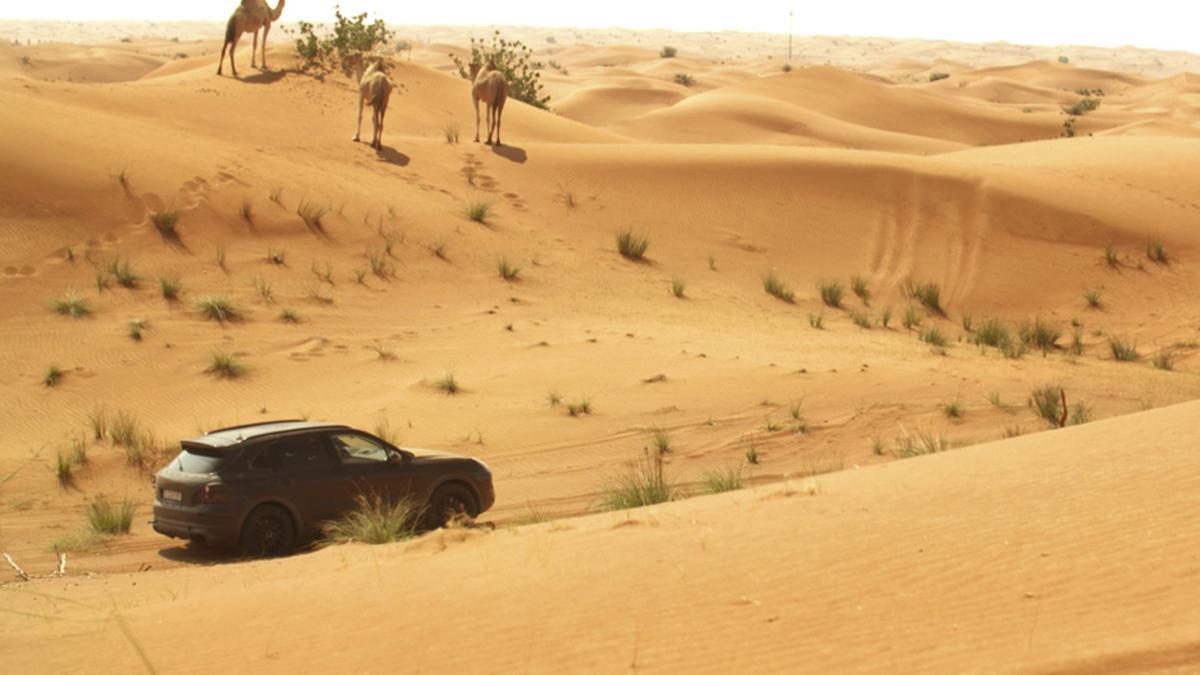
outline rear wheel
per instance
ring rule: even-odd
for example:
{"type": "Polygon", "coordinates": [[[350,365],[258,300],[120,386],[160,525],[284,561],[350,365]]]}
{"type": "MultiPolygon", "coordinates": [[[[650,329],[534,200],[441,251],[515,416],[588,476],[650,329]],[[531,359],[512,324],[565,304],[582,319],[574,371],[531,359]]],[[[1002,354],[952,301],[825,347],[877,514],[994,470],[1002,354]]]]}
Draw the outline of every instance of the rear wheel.
{"type": "Polygon", "coordinates": [[[431,498],[425,520],[427,529],[435,529],[447,526],[457,520],[466,519],[473,519],[480,513],[477,501],[471,490],[460,484],[453,483],[439,487],[431,498]]]}
{"type": "Polygon", "coordinates": [[[240,548],[243,555],[250,557],[274,557],[283,555],[290,551],[294,543],[296,534],[290,515],[279,506],[266,505],[257,508],[248,517],[243,528],[240,541],[240,548]]]}

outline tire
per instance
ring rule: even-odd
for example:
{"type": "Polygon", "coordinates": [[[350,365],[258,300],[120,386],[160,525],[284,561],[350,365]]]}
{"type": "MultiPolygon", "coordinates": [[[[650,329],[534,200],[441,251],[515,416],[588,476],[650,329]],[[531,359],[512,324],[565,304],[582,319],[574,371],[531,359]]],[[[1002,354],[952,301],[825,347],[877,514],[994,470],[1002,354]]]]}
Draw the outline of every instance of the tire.
{"type": "Polygon", "coordinates": [[[265,505],[257,508],[248,516],[242,530],[239,547],[243,555],[250,557],[276,557],[288,553],[294,545],[296,533],[290,514],[282,508],[274,505],[265,505]]]}
{"type": "Polygon", "coordinates": [[[445,527],[453,521],[465,517],[473,520],[479,513],[478,501],[470,489],[458,483],[449,483],[438,488],[430,500],[425,519],[427,529],[436,529],[445,527]]]}

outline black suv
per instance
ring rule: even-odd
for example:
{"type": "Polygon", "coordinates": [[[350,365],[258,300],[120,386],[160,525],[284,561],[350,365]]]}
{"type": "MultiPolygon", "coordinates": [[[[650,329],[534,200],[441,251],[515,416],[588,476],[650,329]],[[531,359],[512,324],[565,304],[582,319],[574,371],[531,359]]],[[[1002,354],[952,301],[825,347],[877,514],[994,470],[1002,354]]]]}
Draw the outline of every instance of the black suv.
{"type": "Polygon", "coordinates": [[[319,530],[320,525],[355,508],[359,495],[377,495],[391,500],[408,499],[425,507],[425,527],[434,528],[461,514],[473,518],[494,505],[492,477],[487,465],[476,459],[443,453],[417,453],[397,448],[371,434],[342,425],[286,420],[220,429],[181,443],[182,452],[157,474],[153,528],[161,534],[221,547],[238,547],[245,555],[280,555],[290,550],[298,540],[319,530]]]}

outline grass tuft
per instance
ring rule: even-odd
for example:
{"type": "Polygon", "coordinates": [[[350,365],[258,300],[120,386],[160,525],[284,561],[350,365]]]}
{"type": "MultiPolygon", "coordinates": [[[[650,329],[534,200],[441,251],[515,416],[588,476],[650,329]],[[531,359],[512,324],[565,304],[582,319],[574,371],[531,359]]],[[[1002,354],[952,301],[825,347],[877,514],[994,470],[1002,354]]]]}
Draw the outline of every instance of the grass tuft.
{"type": "Polygon", "coordinates": [[[824,330],[824,314],[823,313],[808,314],[808,320],[810,327],[819,330],[824,330]]]}
{"type": "Polygon", "coordinates": [[[252,225],[254,224],[254,219],[253,206],[251,201],[247,199],[243,201],[240,210],[240,215],[245,222],[252,225]]]}
{"type": "Polygon", "coordinates": [[[852,322],[857,326],[863,329],[869,330],[872,325],[870,317],[866,312],[856,310],[852,310],[850,314],[852,322]]]}
{"type": "Polygon", "coordinates": [[[202,297],[197,303],[197,308],[205,319],[212,320],[222,323],[229,321],[239,321],[242,317],[241,310],[229,298],[219,295],[202,297]]]}
{"type": "Polygon", "coordinates": [[[160,292],[165,301],[174,302],[178,300],[182,287],[181,280],[177,277],[160,276],[158,280],[160,292]]]}
{"type": "Polygon", "coordinates": [[[131,527],[135,510],[134,502],[127,499],[115,505],[102,496],[97,496],[89,505],[87,513],[87,521],[89,530],[96,535],[112,535],[129,533],[131,527]]]}
{"type": "Polygon", "coordinates": [[[435,388],[449,395],[455,395],[461,391],[460,387],[453,373],[447,372],[434,381],[435,388]]]}
{"type": "Polygon", "coordinates": [[[73,292],[68,292],[63,296],[52,301],[51,306],[57,314],[64,316],[68,316],[74,319],[79,319],[87,316],[91,314],[91,310],[86,300],[82,297],[73,292]]]}
{"type": "Polygon", "coordinates": [[[44,386],[52,388],[60,384],[64,376],[64,371],[58,366],[53,364],[48,366],[43,375],[42,382],[44,386]]]}
{"type": "Polygon", "coordinates": [[[921,325],[922,320],[916,309],[910,304],[906,309],[902,320],[902,324],[905,329],[910,331],[921,325]]]}
{"type": "Polygon", "coordinates": [[[148,328],[148,322],[144,319],[136,319],[130,321],[128,324],[128,336],[137,343],[143,340],[143,332],[148,328]]]}
{"type": "Polygon", "coordinates": [[[108,271],[121,287],[129,289],[136,288],[142,279],[134,272],[128,259],[122,259],[119,255],[109,262],[108,271]]]}
{"type": "Polygon", "coordinates": [[[472,200],[467,203],[463,209],[463,215],[472,221],[482,224],[487,224],[487,220],[491,212],[492,206],[490,202],[479,200],[472,200]]]}
{"type": "Polygon", "coordinates": [[[673,296],[679,299],[684,299],[686,294],[687,281],[678,276],[673,276],[671,283],[670,289],[673,296]]]}
{"type": "Polygon", "coordinates": [[[446,144],[458,144],[459,142],[460,130],[458,124],[452,123],[444,126],[442,129],[446,144]]]}
{"type": "Polygon", "coordinates": [[[168,209],[161,211],[152,213],[150,217],[152,223],[156,229],[164,239],[173,240],[178,240],[178,235],[177,226],[179,218],[179,212],[175,209],[168,209]]]}
{"type": "Polygon", "coordinates": [[[870,292],[867,280],[863,276],[856,275],[851,277],[851,288],[853,293],[865,304],[869,305],[870,301],[870,292]]]}
{"type": "Polygon", "coordinates": [[[298,324],[302,320],[298,312],[292,308],[288,307],[282,309],[279,315],[279,320],[284,323],[291,324],[298,324]]]}
{"type": "Polygon", "coordinates": [[[643,458],[630,464],[626,469],[613,475],[604,487],[603,505],[610,510],[619,510],[636,508],[670,501],[673,493],[666,479],[661,454],[647,453],[643,458]]]}
{"type": "Polygon", "coordinates": [[[592,409],[589,399],[585,398],[580,399],[567,404],[567,411],[570,417],[579,417],[592,414],[592,409]]]}
{"type": "Polygon", "coordinates": [[[953,420],[957,420],[963,417],[964,412],[961,401],[953,400],[942,405],[942,411],[946,417],[953,420]]]}
{"type": "Polygon", "coordinates": [[[795,300],[794,292],[788,284],[778,277],[773,270],[765,275],[763,279],[763,289],[770,295],[789,304],[794,304],[795,300]]]}
{"type": "Polygon", "coordinates": [[[933,324],[919,334],[920,340],[937,348],[944,348],[948,346],[948,339],[945,334],[941,332],[937,325],[933,324]]]}
{"type": "Polygon", "coordinates": [[[520,279],[520,275],[521,267],[511,261],[505,256],[501,256],[496,263],[497,272],[502,279],[508,283],[512,283],[520,279]]]}
{"type": "Polygon", "coordinates": [[[936,315],[945,316],[945,311],[941,304],[940,294],[941,290],[939,285],[933,282],[925,282],[915,283],[910,278],[903,283],[902,290],[908,297],[916,300],[930,312],[936,315]]]}
{"type": "Polygon", "coordinates": [[[651,429],[651,436],[654,448],[660,454],[667,454],[671,452],[672,446],[670,436],[667,430],[660,428],[651,429]]]}
{"type": "Polygon", "coordinates": [[[57,451],[53,469],[60,486],[64,488],[70,487],[74,482],[73,472],[75,466],[69,455],[60,450],[57,451]]]}
{"type": "Polygon", "coordinates": [[[106,409],[101,406],[96,406],[88,416],[88,421],[92,434],[93,440],[100,441],[107,437],[108,433],[108,417],[106,409]]]}
{"type": "Polygon", "coordinates": [[[1027,322],[1021,326],[1019,333],[1020,341],[1030,348],[1037,348],[1045,354],[1052,350],[1057,348],[1057,343],[1062,334],[1062,330],[1037,317],[1031,324],[1027,322]]]}
{"type": "Polygon", "coordinates": [[[1118,361],[1127,362],[1135,361],[1140,357],[1135,344],[1127,339],[1118,337],[1109,337],[1109,344],[1110,351],[1114,359],[1118,361]]]}
{"type": "Polygon", "coordinates": [[[1164,266],[1169,265],[1170,261],[1164,242],[1160,238],[1155,238],[1147,243],[1146,250],[1147,258],[1153,262],[1164,266]]]}
{"type": "Polygon", "coordinates": [[[943,434],[921,429],[917,429],[915,433],[910,433],[902,428],[901,434],[896,440],[896,447],[893,453],[899,458],[909,458],[942,452],[950,449],[950,444],[948,440],[943,434]]]}
{"type": "Polygon", "coordinates": [[[1102,308],[1102,297],[1104,289],[1102,286],[1085,289],[1083,296],[1087,304],[1088,308],[1098,310],[1102,308]]]}
{"type": "Polygon", "coordinates": [[[999,318],[986,318],[978,324],[972,338],[973,342],[978,345],[1002,349],[1012,343],[1012,337],[1008,329],[999,318]]]}
{"type": "Polygon", "coordinates": [[[1121,266],[1120,255],[1115,245],[1109,243],[1104,250],[1103,257],[1106,264],[1111,268],[1118,268],[1121,266]]]}
{"type": "Polygon", "coordinates": [[[223,351],[216,351],[211,354],[208,368],[204,371],[221,379],[239,379],[245,372],[245,367],[236,356],[231,353],[223,351]]]}
{"type": "Polygon", "coordinates": [[[702,482],[702,491],[706,494],[716,494],[743,489],[744,484],[743,471],[741,465],[730,465],[723,468],[705,473],[702,482]]]}
{"type": "Polygon", "coordinates": [[[339,518],[324,525],[321,530],[328,542],[360,542],[374,545],[391,543],[409,539],[417,535],[424,513],[424,508],[411,499],[390,500],[376,493],[356,496],[356,507],[339,518]]]}
{"type": "Polygon", "coordinates": [[[622,256],[630,260],[637,262],[644,260],[646,252],[650,245],[650,241],[649,237],[643,234],[635,233],[632,229],[628,229],[617,234],[616,239],[617,249],[622,256]]]}
{"type": "Polygon", "coordinates": [[[1059,428],[1062,424],[1064,417],[1063,403],[1065,399],[1065,395],[1061,387],[1054,385],[1046,385],[1034,390],[1031,394],[1029,401],[1029,405],[1037,414],[1041,418],[1047,422],[1050,427],[1059,428]]]}
{"type": "Polygon", "coordinates": [[[841,283],[835,280],[827,280],[818,283],[818,288],[822,302],[826,305],[836,309],[841,308],[844,293],[844,289],[841,283]]]}
{"type": "Polygon", "coordinates": [[[297,208],[297,213],[308,228],[315,232],[324,232],[324,227],[323,220],[329,212],[329,207],[316,203],[307,199],[302,199],[297,208]]]}
{"type": "Polygon", "coordinates": [[[1171,371],[1174,369],[1175,355],[1174,351],[1170,349],[1166,349],[1159,352],[1152,357],[1152,365],[1157,369],[1167,371],[1171,371]]]}

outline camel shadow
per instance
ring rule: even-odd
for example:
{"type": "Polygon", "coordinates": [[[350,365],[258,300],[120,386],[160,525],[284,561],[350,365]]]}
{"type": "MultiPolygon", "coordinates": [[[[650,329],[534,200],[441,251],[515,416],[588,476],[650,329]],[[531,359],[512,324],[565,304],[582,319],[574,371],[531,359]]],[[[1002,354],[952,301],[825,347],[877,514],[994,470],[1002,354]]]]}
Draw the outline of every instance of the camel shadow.
{"type": "Polygon", "coordinates": [[[492,145],[493,153],[515,163],[524,164],[527,160],[527,154],[525,150],[519,147],[503,145],[492,145]]]}
{"type": "Polygon", "coordinates": [[[287,74],[283,71],[259,71],[258,73],[241,78],[243,82],[251,84],[271,84],[282,80],[287,74]]]}
{"type": "Polygon", "coordinates": [[[394,148],[387,146],[383,146],[376,154],[380,160],[400,167],[405,167],[409,165],[411,160],[410,157],[398,151],[394,148]]]}

